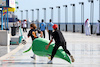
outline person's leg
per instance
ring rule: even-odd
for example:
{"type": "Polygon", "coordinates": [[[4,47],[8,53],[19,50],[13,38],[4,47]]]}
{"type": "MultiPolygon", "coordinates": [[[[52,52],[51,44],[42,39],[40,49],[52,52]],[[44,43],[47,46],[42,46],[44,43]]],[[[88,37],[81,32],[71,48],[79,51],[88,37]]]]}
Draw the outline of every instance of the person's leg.
{"type": "Polygon", "coordinates": [[[24,30],[25,33],[25,28],[23,28],[24,30]]]}
{"type": "Polygon", "coordinates": [[[53,59],[54,55],[55,55],[57,50],[58,50],[59,46],[55,44],[55,48],[54,46],[51,56],[51,61],[53,59]]]}
{"type": "Polygon", "coordinates": [[[48,31],[49,35],[49,41],[50,39],[50,30],[48,31]]]}
{"type": "MultiPolygon", "coordinates": [[[[30,57],[35,60],[36,60],[36,57],[34,52],[33,56],[30,57]]],[[[32,41],[33,43],[33,40],[32,41]]]]}
{"type": "Polygon", "coordinates": [[[52,35],[52,30],[50,30],[50,39],[52,35]]]}
{"type": "Polygon", "coordinates": [[[55,44],[55,45],[52,52],[51,56],[51,60],[47,63],[49,64],[53,64],[52,63],[53,58],[56,53],[57,49],[58,51],[59,45],[55,44]]]}
{"type": "Polygon", "coordinates": [[[23,27],[23,31],[24,33],[24,29],[23,27]]]}
{"type": "Polygon", "coordinates": [[[24,27],[24,31],[25,33],[25,29],[24,27]]]}
{"type": "Polygon", "coordinates": [[[68,51],[66,47],[66,43],[67,42],[63,43],[62,47],[66,53],[70,56],[71,56],[71,52],[70,54],[69,49],[68,51]]]}
{"type": "Polygon", "coordinates": [[[35,60],[36,58],[34,53],[33,56],[31,58],[35,60]]]}
{"type": "Polygon", "coordinates": [[[44,37],[44,31],[42,31],[43,33],[43,39],[44,37]]]}
{"type": "Polygon", "coordinates": [[[90,26],[89,28],[89,35],[91,35],[90,26]]]}
{"type": "Polygon", "coordinates": [[[27,28],[25,28],[26,33],[27,32],[27,28]]]}
{"type": "Polygon", "coordinates": [[[44,31],[44,39],[45,37],[45,29],[44,31]]]}
{"type": "Polygon", "coordinates": [[[86,27],[86,35],[88,35],[88,27],[86,27]]]}
{"type": "Polygon", "coordinates": [[[45,37],[45,31],[41,31],[43,32],[44,39],[45,37]]]}
{"type": "Polygon", "coordinates": [[[26,26],[24,31],[26,32],[26,26]]]}
{"type": "Polygon", "coordinates": [[[75,61],[73,57],[69,51],[69,49],[68,51],[66,47],[66,43],[67,42],[63,43],[62,48],[63,46],[64,51],[69,55],[72,60],[73,63],[75,61]]]}

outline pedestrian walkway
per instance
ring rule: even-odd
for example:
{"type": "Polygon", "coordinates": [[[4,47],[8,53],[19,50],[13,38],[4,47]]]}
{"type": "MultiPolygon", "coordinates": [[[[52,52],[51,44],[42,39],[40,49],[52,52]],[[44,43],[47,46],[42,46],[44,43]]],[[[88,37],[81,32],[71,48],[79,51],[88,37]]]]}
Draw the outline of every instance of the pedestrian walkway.
{"type": "MultiPolygon", "coordinates": [[[[48,64],[46,63],[50,60],[46,57],[44,57],[36,56],[36,60],[30,58],[33,54],[33,52],[31,51],[27,53],[23,53],[23,51],[27,50],[31,45],[31,39],[30,37],[26,45],[20,50],[16,53],[6,59],[2,60],[1,59],[1,63],[0,67],[4,67],[2,66],[7,67],[100,67],[100,37],[94,36],[96,35],[89,36],[85,36],[85,34],[76,33],[68,32],[63,32],[63,34],[67,42],[67,47],[70,52],[71,52],[75,59],[75,62],[71,64],[70,64],[64,60],[58,58],[54,58],[53,63],[54,64],[48,64]]],[[[48,39],[48,35],[46,31],[46,39],[48,39]]]]}
{"type": "Polygon", "coordinates": [[[9,46],[0,46],[0,57],[8,53],[17,47],[19,46],[17,45],[11,45],[9,46]]]}

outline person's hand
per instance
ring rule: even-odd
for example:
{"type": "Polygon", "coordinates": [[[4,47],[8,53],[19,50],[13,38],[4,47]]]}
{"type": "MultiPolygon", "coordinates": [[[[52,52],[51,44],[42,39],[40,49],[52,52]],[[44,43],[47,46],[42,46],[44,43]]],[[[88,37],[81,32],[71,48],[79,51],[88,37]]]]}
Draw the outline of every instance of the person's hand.
{"type": "Polygon", "coordinates": [[[47,32],[49,32],[48,29],[47,32]]]}
{"type": "Polygon", "coordinates": [[[30,37],[28,36],[27,36],[28,38],[30,37]]]}
{"type": "Polygon", "coordinates": [[[47,44],[45,48],[47,51],[49,47],[47,44]]]}

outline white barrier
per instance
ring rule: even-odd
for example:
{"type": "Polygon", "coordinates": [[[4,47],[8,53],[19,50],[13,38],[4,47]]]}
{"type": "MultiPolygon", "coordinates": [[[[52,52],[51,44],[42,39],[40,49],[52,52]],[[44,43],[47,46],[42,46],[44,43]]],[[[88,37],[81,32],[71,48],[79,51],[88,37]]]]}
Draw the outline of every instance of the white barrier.
{"type": "Polygon", "coordinates": [[[4,30],[0,30],[0,44],[1,46],[5,46],[10,45],[10,33],[9,35],[8,31],[4,30]]]}

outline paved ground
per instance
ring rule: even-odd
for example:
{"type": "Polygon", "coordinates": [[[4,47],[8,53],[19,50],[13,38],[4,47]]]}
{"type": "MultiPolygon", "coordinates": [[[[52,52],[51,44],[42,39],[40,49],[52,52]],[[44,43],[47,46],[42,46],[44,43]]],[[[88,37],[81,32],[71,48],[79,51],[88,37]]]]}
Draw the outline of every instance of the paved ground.
{"type": "MultiPolygon", "coordinates": [[[[23,67],[21,66],[26,67],[100,67],[100,37],[98,37],[94,35],[90,36],[86,36],[83,34],[78,33],[66,32],[68,33],[64,32],[63,33],[65,38],[67,42],[67,47],[71,53],[74,57],[75,58],[75,62],[71,64],[70,64],[67,62],[63,60],[58,58],[54,58],[53,63],[54,64],[47,64],[48,60],[49,61],[47,57],[42,57],[36,56],[36,60],[31,59],[31,58],[29,57],[33,55],[32,51],[31,51],[27,53],[23,53],[23,51],[27,50],[31,45],[31,40],[29,37],[28,43],[22,48],[24,49],[22,49],[8,58],[1,61],[1,63],[0,67],[23,67]]],[[[48,37],[46,37],[47,38],[48,40],[48,37]]],[[[45,35],[47,36],[47,34],[45,35]]]]}
{"type": "Polygon", "coordinates": [[[17,47],[19,45],[12,45],[8,46],[0,46],[0,57],[8,53],[17,47]]]}
{"type": "MultiPolygon", "coordinates": [[[[0,57],[8,53],[13,50],[17,47],[19,46],[17,45],[12,45],[8,46],[0,46],[0,57]]],[[[19,36],[19,33],[17,31],[16,36],[19,36]]],[[[8,32],[11,33],[11,30],[8,32]]],[[[13,37],[12,35],[11,37],[13,37]]]]}

